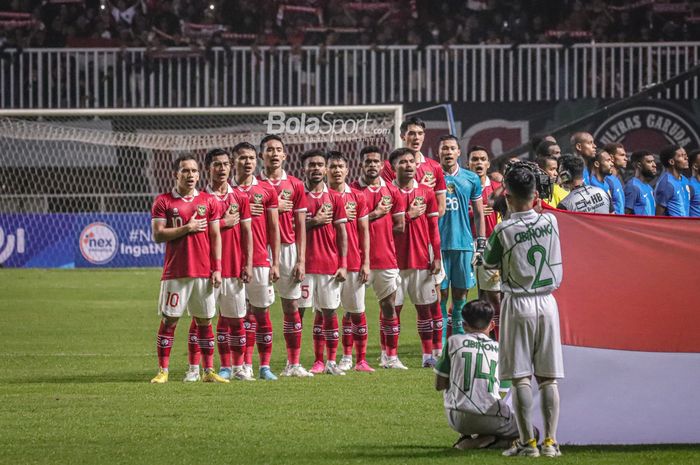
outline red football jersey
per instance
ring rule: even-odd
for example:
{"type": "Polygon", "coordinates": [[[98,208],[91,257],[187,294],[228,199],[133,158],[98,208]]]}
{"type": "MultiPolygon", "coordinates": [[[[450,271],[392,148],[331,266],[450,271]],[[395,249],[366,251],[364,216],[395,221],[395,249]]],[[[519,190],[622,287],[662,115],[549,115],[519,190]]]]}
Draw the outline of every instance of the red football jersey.
{"type": "MultiPolygon", "coordinates": [[[[209,278],[212,272],[210,252],[209,227],[205,230],[197,233],[190,233],[171,241],[166,241],[166,249],[162,280],[167,280],[181,278],[209,278]]],[[[206,193],[195,191],[192,196],[182,197],[175,189],[171,192],[159,195],[154,201],[151,214],[153,221],[166,221],[166,228],[173,228],[180,227],[188,223],[194,215],[199,219],[207,219],[208,223],[218,222],[221,215],[218,203],[214,197],[206,193]]]]}
{"type": "Polygon", "coordinates": [[[206,191],[218,201],[221,217],[223,217],[228,210],[232,213],[239,211],[240,222],[235,226],[221,230],[222,246],[222,278],[239,278],[244,258],[241,246],[241,238],[240,223],[247,222],[251,221],[249,202],[247,195],[239,191],[234,190],[227,184],[227,193],[224,195],[220,195],[212,190],[208,185],[206,191]]]}
{"type": "Polygon", "coordinates": [[[426,209],[424,214],[412,220],[407,219],[404,232],[399,234],[395,234],[395,240],[399,269],[429,269],[430,264],[429,249],[428,245],[433,244],[434,252],[438,258],[440,249],[439,238],[432,235],[430,221],[436,221],[439,215],[435,195],[433,191],[413,180],[413,186],[409,189],[399,189],[399,193],[403,196],[407,211],[413,201],[425,202],[426,209]]]}
{"type": "MultiPolygon", "coordinates": [[[[494,191],[501,187],[501,183],[491,180],[487,175],[485,183],[482,186],[482,201],[485,206],[488,205],[490,198],[494,191]]],[[[485,229],[485,233],[487,238],[490,236],[498,222],[498,215],[495,211],[488,215],[484,215],[485,229]]],[[[472,237],[477,238],[476,227],[473,220],[473,212],[471,204],[469,208],[470,217],[470,221],[472,232],[472,237]]]]}
{"type": "Polygon", "coordinates": [[[393,184],[389,184],[380,178],[381,185],[377,187],[369,187],[360,180],[350,186],[363,192],[366,201],[368,213],[373,211],[381,201],[391,206],[390,213],[369,223],[370,227],[370,268],[374,270],[393,269],[398,269],[395,243],[393,233],[393,215],[405,215],[406,206],[404,198],[393,184]]]}
{"type": "Polygon", "coordinates": [[[309,218],[314,216],[320,208],[333,211],[333,221],[328,224],[312,228],[307,230],[306,262],[306,273],[331,275],[335,274],[340,264],[339,256],[336,239],[335,224],[348,222],[343,201],[339,193],[329,190],[324,183],[323,191],[318,193],[306,191],[307,207],[307,214],[309,218]]]}
{"type": "Polygon", "coordinates": [[[282,244],[295,244],[294,217],[295,213],[307,210],[306,203],[305,190],[303,182],[297,178],[288,175],[284,170],[282,176],[277,182],[266,177],[264,172],[260,174],[259,179],[266,182],[276,189],[277,195],[293,202],[293,210],[279,214],[279,225],[281,241],[282,244]]]}
{"type": "Polygon", "coordinates": [[[346,228],[348,240],[347,251],[347,267],[348,271],[359,272],[361,267],[363,258],[360,247],[359,239],[358,220],[368,217],[367,203],[362,192],[356,189],[352,189],[349,185],[345,184],[345,188],[341,195],[345,206],[346,214],[348,217],[348,222],[346,228]],[[356,216],[355,220],[350,220],[350,216],[348,213],[354,211],[356,216]]]}
{"type": "MultiPolygon", "coordinates": [[[[443,171],[441,165],[436,161],[426,157],[421,154],[416,158],[416,172],[415,179],[420,183],[425,178],[434,178],[436,182],[433,190],[435,194],[446,193],[446,184],[443,171]],[[419,156],[422,157],[422,161],[418,161],[419,156]]],[[[385,159],[385,163],[379,175],[387,182],[391,182],[397,177],[389,161],[385,159]]]]}
{"type": "Polygon", "coordinates": [[[270,267],[268,251],[267,211],[278,207],[278,201],[277,194],[274,188],[268,184],[259,182],[257,178],[253,178],[252,184],[247,186],[239,186],[234,179],[232,182],[234,190],[247,194],[250,205],[255,204],[262,204],[264,208],[263,214],[258,216],[251,216],[252,220],[253,250],[253,267],[270,267]]]}

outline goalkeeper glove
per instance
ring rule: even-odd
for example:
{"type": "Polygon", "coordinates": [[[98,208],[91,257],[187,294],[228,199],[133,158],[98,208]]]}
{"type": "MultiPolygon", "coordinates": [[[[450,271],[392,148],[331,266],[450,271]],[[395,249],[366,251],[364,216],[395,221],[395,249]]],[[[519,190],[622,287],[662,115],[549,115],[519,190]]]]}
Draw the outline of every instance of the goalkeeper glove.
{"type": "Polygon", "coordinates": [[[478,236],[475,242],[476,246],[472,264],[476,266],[480,266],[483,265],[483,256],[486,245],[486,238],[482,236],[478,236]]]}

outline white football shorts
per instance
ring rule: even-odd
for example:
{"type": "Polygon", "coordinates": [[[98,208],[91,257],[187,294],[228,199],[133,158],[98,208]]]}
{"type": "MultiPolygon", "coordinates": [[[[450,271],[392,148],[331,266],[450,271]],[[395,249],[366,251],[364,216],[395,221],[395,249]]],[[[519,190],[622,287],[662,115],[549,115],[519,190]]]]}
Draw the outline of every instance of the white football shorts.
{"type": "Polygon", "coordinates": [[[278,280],[275,284],[276,289],[281,298],[295,300],[301,298],[301,283],[294,280],[293,272],[297,259],[297,253],[296,244],[281,244],[280,261],[279,268],[280,272],[280,276],[278,280]]]}
{"type": "Polygon", "coordinates": [[[408,269],[406,270],[400,270],[400,275],[401,283],[397,291],[395,304],[396,306],[403,305],[406,296],[408,296],[414,305],[428,305],[437,301],[437,294],[433,274],[428,270],[422,270],[408,269]]]}
{"type": "Polygon", "coordinates": [[[317,274],[306,274],[304,281],[301,284],[301,297],[298,303],[299,308],[332,309],[337,309],[340,305],[341,283],[334,279],[333,275],[317,274]]]}
{"type": "Polygon", "coordinates": [[[266,267],[253,267],[252,275],[249,283],[245,284],[246,297],[252,306],[259,308],[267,308],[274,303],[275,297],[274,288],[269,279],[270,268],[266,267]]]}
{"type": "Polygon", "coordinates": [[[385,298],[398,290],[401,281],[398,269],[378,269],[374,270],[371,270],[368,284],[372,286],[377,300],[381,300],[385,298]]]}
{"type": "Polygon", "coordinates": [[[220,314],[225,317],[230,318],[241,318],[245,317],[247,308],[246,301],[245,284],[238,278],[223,278],[221,286],[216,291],[217,302],[219,307],[220,314]]]}
{"type": "Polygon", "coordinates": [[[346,281],[341,283],[341,303],[344,310],[351,313],[363,313],[365,310],[365,284],[360,281],[360,272],[348,272],[346,281]]]}
{"type": "Polygon", "coordinates": [[[158,310],[158,314],[170,317],[182,317],[186,309],[190,315],[197,318],[204,318],[209,319],[214,317],[216,312],[216,300],[213,286],[208,278],[179,278],[177,279],[165,280],[161,281],[160,294],[158,310]]]}

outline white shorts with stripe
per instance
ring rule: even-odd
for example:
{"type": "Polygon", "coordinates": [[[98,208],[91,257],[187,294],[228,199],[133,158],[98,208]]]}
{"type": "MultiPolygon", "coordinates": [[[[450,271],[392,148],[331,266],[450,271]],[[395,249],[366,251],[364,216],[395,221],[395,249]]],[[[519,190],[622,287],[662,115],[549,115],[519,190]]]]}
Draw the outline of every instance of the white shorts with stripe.
{"type": "Polygon", "coordinates": [[[269,274],[271,269],[267,267],[253,267],[252,275],[249,283],[245,284],[246,297],[252,306],[259,308],[266,308],[272,305],[275,299],[274,287],[270,282],[269,274]]]}
{"type": "Polygon", "coordinates": [[[246,314],[246,296],[244,283],[238,278],[223,278],[221,286],[216,291],[217,302],[221,316],[231,318],[243,318],[246,314]]]}
{"type": "Polygon", "coordinates": [[[208,278],[179,278],[177,279],[165,280],[161,281],[158,313],[163,316],[180,318],[184,315],[185,309],[192,317],[209,319],[214,317],[216,312],[216,300],[213,286],[208,278]]]}
{"type": "Polygon", "coordinates": [[[414,305],[426,305],[431,304],[437,301],[437,293],[435,287],[435,283],[433,275],[429,270],[422,270],[409,269],[405,270],[400,270],[401,283],[397,291],[395,303],[396,306],[403,305],[407,295],[414,305]]]}
{"type": "Polygon", "coordinates": [[[371,270],[368,284],[372,286],[377,300],[382,300],[398,290],[401,280],[398,269],[377,269],[375,270],[371,270]]]}
{"type": "Polygon", "coordinates": [[[348,272],[346,281],[341,283],[341,305],[346,312],[355,313],[363,313],[365,310],[365,284],[361,282],[360,276],[360,272],[348,272]]]}
{"type": "Polygon", "coordinates": [[[546,378],[564,378],[564,371],[557,301],[551,294],[515,295],[505,293],[501,306],[500,324],[499,379],[510,380],[534,375],[546,378]]]}
{"type": "Polygon", "coordinates": [[[275,284],[276,289],[281,298],[295,300],[301,298],[301,283],[296,281],[293,275],[293,271],[297,261],[297,251],[296,244],[281,244],[280,255],[280,265],[279,263],[280,276],[278,280],[275,284]]]}

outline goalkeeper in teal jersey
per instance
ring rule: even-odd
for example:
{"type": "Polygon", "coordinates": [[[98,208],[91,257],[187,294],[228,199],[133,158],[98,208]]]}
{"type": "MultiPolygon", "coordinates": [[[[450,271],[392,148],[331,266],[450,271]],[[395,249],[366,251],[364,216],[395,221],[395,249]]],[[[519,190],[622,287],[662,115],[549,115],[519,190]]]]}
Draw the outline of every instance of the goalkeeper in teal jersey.
{"type": "MultiPolygon", "coordinates": [[[[465,304],[468,290],[476,284],[473,264],[481,264],[481,257],[486,244],[483,213],[482,190],[480,178],[473,172],[459,166],[458,161],[461,153],[457,138],[451,134],[440,137],[439,155],[447,186],[445,214],[439,219],[439,228],[444,271],[446,276],[441,285],[441,307],[444,319],[447,315],[447,304],[449,289],[452,288],[452,314],[451,325],[453,334],[464,334],[462,327],[461,309],[465,304]],[[475,245],[472,236],[469,215],[470,204],[474,214],[474,220],[478,236],[475,245]]],[[[448,318],[448,333],[450,325],[448,318]]]]}
{"type": "Polygon", "coordinates": [[[540,456],[531,419],[532,398],[531,377],[535,375],[540,391],[545,437],[542,447],[542,455],[554,457],[560,455],[556,434],[559,411],[559,397],[557,379],[564,377],[557,302],[551,293],[560,286],[562,276],[562,263],[557,218],[549,213],[537,214],[532,208],[536,195],[536,180],[533,168],[518,162],[505,175],[506,197],[510,217],[496,226],[489,240],[484,256],[485,267],[500,268],[504,297],[502,302],[499,362],[499,379],[512,381],[513,389],[514,409],[520,437],[503,455],[540,456]]]}

